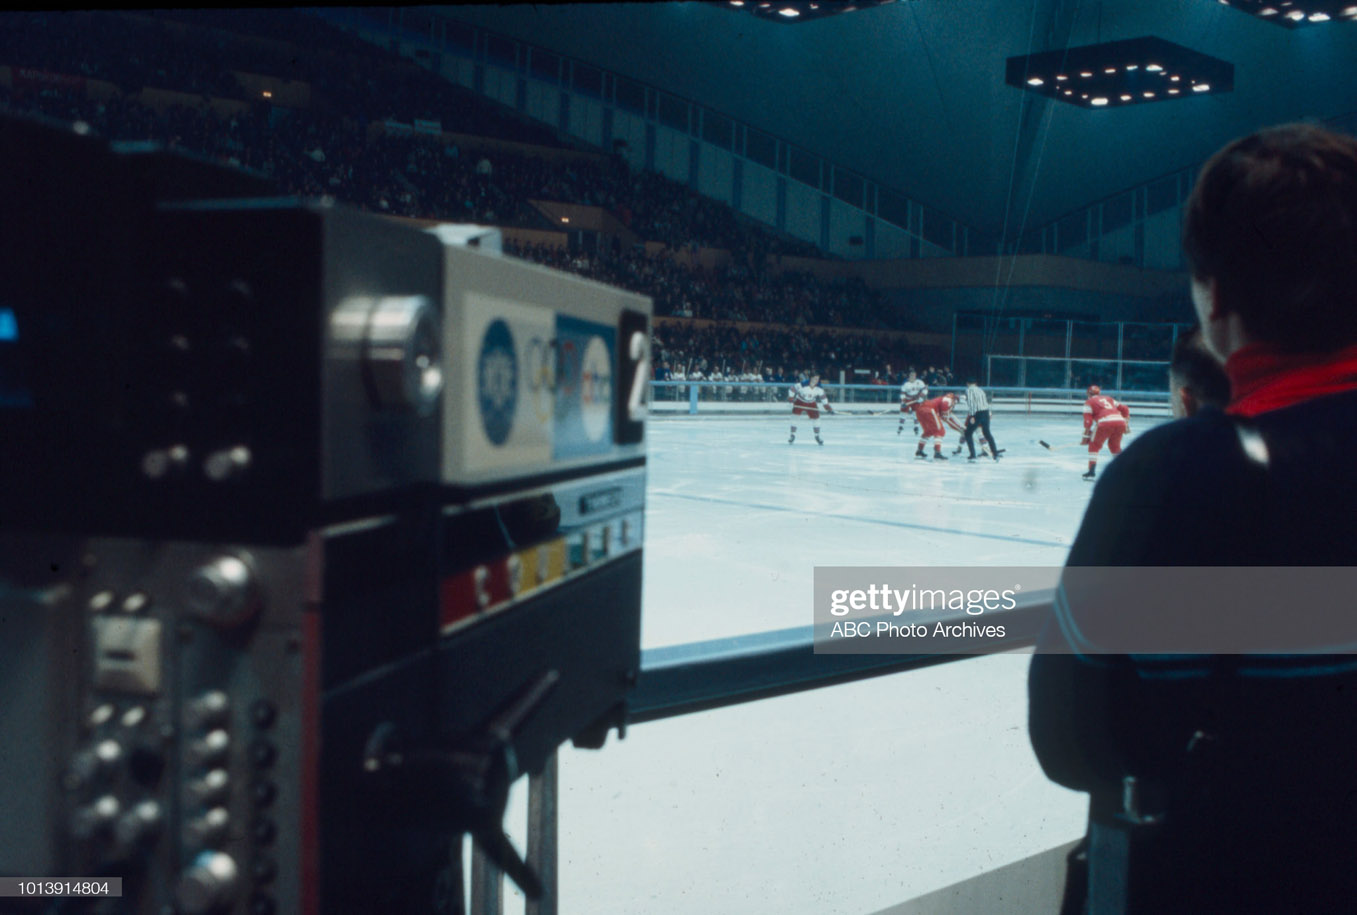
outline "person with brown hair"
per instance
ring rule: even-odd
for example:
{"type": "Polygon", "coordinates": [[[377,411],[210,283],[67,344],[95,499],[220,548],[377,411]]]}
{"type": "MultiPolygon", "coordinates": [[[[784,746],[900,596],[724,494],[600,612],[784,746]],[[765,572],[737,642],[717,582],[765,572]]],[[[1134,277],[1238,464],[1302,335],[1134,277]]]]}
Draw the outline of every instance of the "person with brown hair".
{"type": "Polygon", "coordinates": [[[1226,411],[1208,410],[1146,431],[1107,467],[1092,494],[1029,674],[1029,730],[1035,752],[1049,778],[1091,795],[1085,872],[1072,865],[1065,909],[1072,912],[1325,912],[1357,909],[1357,871],[1350,863],[1357,841],[1357,616],[1351,616],[1352,593],[1332,594],[1318,609],[1343,632],[1297,650],[1274,648],[1306,605],[1262,608],[1274,625],[1260,650],[1190,654],[1170,646],[1175,632],[1138,632],[1163,651],[1099,641],[1127,588],[1116,567],[1131,567],[1148,588],[1158,567],[1193,567],[1202,582],[1156,605],[1140,604],[1145,616],[1220,637],[1238,627],[1241,602],[1221,599],[1220,590],[1248,567],[1350,566],[1357,555],[1357,488],[1346,483],[1357,444],[1357,140],[1310,124],[1293,124],[1260,131],[1226,145],[1206,163],[1184,211],[1183,244],[1204,343],[1223,365],[1232,389],[1226,411]]]}

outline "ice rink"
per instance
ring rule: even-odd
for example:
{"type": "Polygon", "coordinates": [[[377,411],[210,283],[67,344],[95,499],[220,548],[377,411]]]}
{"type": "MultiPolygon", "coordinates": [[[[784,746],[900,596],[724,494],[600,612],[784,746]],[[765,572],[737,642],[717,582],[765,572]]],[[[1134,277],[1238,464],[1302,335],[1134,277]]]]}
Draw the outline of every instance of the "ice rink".
{"type": "Polygon", "coordinates": [[[1002,459],[968,463],[965,451],[954,456],[960,437],[949,428],[943,447],[947,462],[917,461],[911,425],[897,436],[898,414],[821,417],[822,446],[816,444],[809,424],[801,418],[795,444],[787,444],[790,417],[700,415],[651,421],[649,447],[643,646],[648,647],[809,624],[811,575],[814,566],[1061,566],[1092,488],[1082,478],[1088,454],[1078,444],[1082,429],[1080,414],[996,415],[991,425],[1002,459]]]}
{"type": "MultiPolygon", "coordinates": [[[[562,915],[871,913],[1074,839],[1083,833],[1085,798],[1047,782],[1030,750],[1026,732],[1026,655],[1015,653],[959,662],[638,726],[599,752],[565,748],[560,753],[559,882],[562,915]]],[[[993,429],[1003,459],[968,464],[951,429],[943,446],[949,462],[916,461],[910,427],[896,435],[896,415],[822,417],[822,447],[802,419],[795,444],[787,445],[787,416],[688,416],[650,421],[643,631],[645,649],[810,624],[812,571],[816,565],[1011,565],[1059,567],[1069,547],[1093,486],[1079,478],[1086,466],[1079,415],[995,414],[993,429]]],[[[526,788],[520,782],[509,814],[515,845],[525,848],[526,788]]],[[[508,910],[521,909],[521,897],[509,891],[508,910]]],[[[1158,421],[1132,418],[1137,433],[1158,421]]]]}

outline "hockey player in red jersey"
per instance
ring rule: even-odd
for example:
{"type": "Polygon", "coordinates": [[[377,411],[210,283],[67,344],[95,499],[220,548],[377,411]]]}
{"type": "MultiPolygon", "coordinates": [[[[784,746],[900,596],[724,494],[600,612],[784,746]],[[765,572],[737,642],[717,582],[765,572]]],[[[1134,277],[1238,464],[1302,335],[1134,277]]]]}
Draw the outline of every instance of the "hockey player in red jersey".
{"type": "Polygon", "coordinates": [[[823,445],[818,422],[820,409],[831,414],[833,411],[826,394],[819,384],[820,378],[819,374],[812,374],[807,384],[799,383],[793,386],[789,395],[793,410],[793,417],[789,438],[789,444],[794,443],[796,433],[795,416],[805,414],[814,424],[813,429],[817,443],[823,445]]]}
{"type": "Polygon", "coordinates": [[[1109,396],[1101,394],[1099,386],[1091,385],[1087,390],[1087,398],[1083,407],[1084,430],[1081,444],[1087,445],[1089,455],[1088,468],[1082,479],[1093,481],[1096,474],[1097,456],[1105,442],[1111,455],[1120,454],[1122,437],[1129,432],[1129,408],[1109,396]]]}
{"type": "Polygon", "coordinates": [[[959,433],[964,433],[964,428],[950,415],[956,400],[956,395],[950,392],[939,397],[916,404],[915,411],[921,430],[915,457],[919,459],[927,459],[925,447],[928,440],[932,438],[934,450],[933,460],[949,460],[942,452],[942,441],[945,434],[944,422],[959,433]]]}

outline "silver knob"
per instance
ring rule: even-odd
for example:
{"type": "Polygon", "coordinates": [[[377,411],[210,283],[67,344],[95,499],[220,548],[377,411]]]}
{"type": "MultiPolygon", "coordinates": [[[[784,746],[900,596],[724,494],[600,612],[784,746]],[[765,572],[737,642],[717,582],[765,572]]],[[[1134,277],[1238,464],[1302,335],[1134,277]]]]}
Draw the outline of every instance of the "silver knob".
{"type": "Polygon", "coordinates": [[[114,772],[124,755],[122,744],[112,739],[105,739],[98,742],[91,747],[77,752],[73,757],[65,778],[64,783],[68,790],[76,791],[101,781],[114,772]]]}
{"type": "Polygon", "coordinates": [[[201,738],[192,742],[188,749],[188,755],[190,764],[196,767],[204,767],[214,764],[223,760],[230,746],[230,738],[225,730],[218,729],[208,733],[201,738]]]}
{"type": "Polygon", "coordinates": [[[203,851],[181,875],[175,894],[178,910],[185,915],[209,915],[227,908],[232,902],[236,894],[239,872],[235,860],[224,853],[213,851],[203,851]]]}
{"type": "Polygon", "coordinates": [[[97,728],[111,720],[117,712],[112,704],[105,703],[98,706],[91,711],[87,719],[87,726],[90,728],[97,728]]]}
{"type": "Polygon", "coordinates": [[[208,456],[203,465],[204,474],[214,482],[224,482],[242,476],[252,463],[252,454],[249,448],[242,445],[238,445],[214,452],[208,456]]]}
{"type": "Polygon", "coordinates": [[[164,479],[182,472],[188,465],[190,454],[187,448],[182,445],[174,445],[166,448],[148,451],[143,457],[141,463],[141,470],[146,477],[155,480],[164,479]]]}
{"type": "Polygon", "coordinates": [[[89,840],[108,829],[120,813],[120,805],[116,797],[109,795],[104,795],[88,805],[77,809],[72,817],[71,832],[78,840],[89,840]]]}
{"type": "Polygon", "coordinates": [[[217,626],[230,627],[244,623],[259,610],[259,601],[251,568],[237,556],[225,555],[216,558],[200,567],[191,574],[186,587],[185,601],[190,612],[217,626]]]}
{"type": "Polygon", "coordinates": [[[145,592],[139,591],[127,596],[122,603],[121,608],[124,613],[131,614],[138,614],[145,610],[151,603],[150,597],[145,592]]]}
{"type": "Polygon", "coordinates": [[[108,739],[97,742],[92,751],[103,769],[109,770],[116,766],[123,756],[123,747],[115,740],[108,739]]]}
{"type": "Polygon", "coordinates": [[[228,718],[230,709],[230,700],[226,693],[220,690],[210,690],[196,697],[188,703],[186,714],[186,723],[191,730],[204,730],[212,726],[225,724],[228,718]]]}
{"type": "Polygon", "coordinates": [[[189,783],[186,790],[192,801],[201,806],[209,806],[220,803],[226,799],[229,793],[230,779],[228,772],[223,769],[213,769],[200,778],[194,780],[189,783]]]}
{"type": "Polygon", "coordinates": [[[159,804],[153,800],[143,800],[118,819],[114,827],[115,839],[122,848],[130,850],[153,837],[159,830],[162,824],[162,812],[159,804]]]}
{"type": "Polygon", "coordinates": [[[190,847],[202,848],[215,844],[225,837],[230,821],[229,811],[221,807],[214,807],[188,822],[184,827],[183,842],[190,847]]]}
{"type": "Polygon", "coordinates": [[[429,298],[421,296],[379,298],[368,317],[363,349],[363,366],[378,405],[411,411],[426,416],[432,411],[444,387],[440,320],[429,298]]]}

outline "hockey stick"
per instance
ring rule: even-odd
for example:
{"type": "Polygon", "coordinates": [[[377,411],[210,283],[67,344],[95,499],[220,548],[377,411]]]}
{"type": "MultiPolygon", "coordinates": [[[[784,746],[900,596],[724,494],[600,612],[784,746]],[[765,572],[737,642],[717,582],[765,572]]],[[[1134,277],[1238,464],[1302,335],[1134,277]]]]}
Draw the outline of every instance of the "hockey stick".
{"type": "Polygon", "coordinates": [[[820,411],[831,415],[854,416],[876,416],[899,412],[894,408],[885,410],[865,411],[857,411],[837,408],[833,411],[820,411]]]}
{"type": "MultiPolygon", "coordinates": [[[[1043,440],[1037,440],[1034,442],[1051,451],[1058,451],[1073,446],[1073,444],[1056,445],[1052,445],[1043,440]]],[[[1087,448],[1087,443],[1085,442],[1080,442],[1078,447],[1087,448]]],[[[1128,431],[1124,436],[1130,434],[1128,431]]]]}

